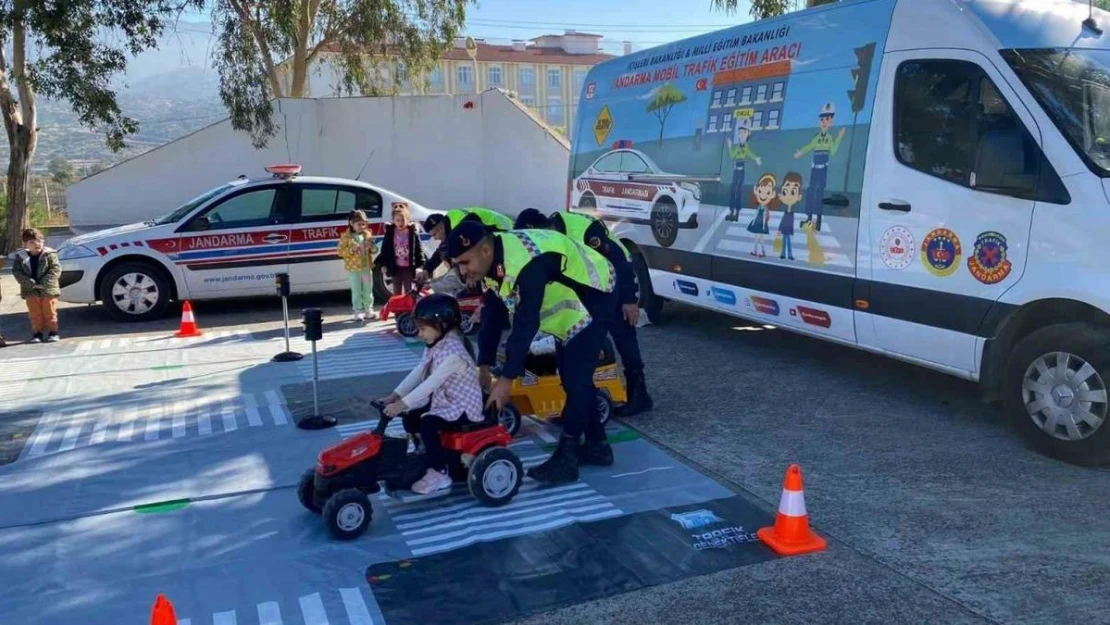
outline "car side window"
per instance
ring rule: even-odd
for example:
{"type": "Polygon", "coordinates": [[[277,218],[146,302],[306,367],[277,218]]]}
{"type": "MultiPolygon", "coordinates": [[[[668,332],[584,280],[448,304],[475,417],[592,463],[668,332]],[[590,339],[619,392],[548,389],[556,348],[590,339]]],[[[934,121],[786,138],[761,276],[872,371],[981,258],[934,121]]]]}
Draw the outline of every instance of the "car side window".
{"type": "Polygon", "coordinates": [[[346,220],[352,210],[363,210],[371,220],[378,219],[382,217],[382,195],[370,190],[358,189],[344,189],[332,187],[308,187],[301,190],[301,202],[300,223],[346,220]]]}
{"type": "Polygon", "coordinates": [[[903,165],[952,183],[984,192],[1057,203],[1068,203],[1067,193],[1060,180],[1033,137],[983,69],[972,62],[953,60],[916,60],[903,63],[896,71],[894,133],[896,156],[903,165]]]}
{"type": "Polygon", "coordinates": [[[282,222],[284,218],[281,203],[284,194],[279,194],[277,188],[263,188],[244,192],[231,197],[203,213],[198,219],[194,219],[186,229],[191,231],[204,230],[223,230],[264,226],[282,222]],[[207,227],[200,225],[201,221],[207,221],[207,227]]]}
{"type": "Polygon", "coordinates": [[[617,172],[621,171],[621,153],[613,153],[607,155],[596,162],[593,168],[596,171],[609,173],[610,172],[617,172]]]}
{"type": "Polygon", "coordinates": [[[634,153],[629,152],[625,152],[621,161],[621,171],[628,173],[651,173],[651,169],[643,159],[634,153]]]}

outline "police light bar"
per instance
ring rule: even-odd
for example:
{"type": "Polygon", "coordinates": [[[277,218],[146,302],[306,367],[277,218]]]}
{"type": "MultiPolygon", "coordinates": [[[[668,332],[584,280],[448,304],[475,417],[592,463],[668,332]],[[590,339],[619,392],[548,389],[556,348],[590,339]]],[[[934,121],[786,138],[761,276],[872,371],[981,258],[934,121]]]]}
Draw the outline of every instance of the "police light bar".
{"type": "Polygon", "coordinates": [[[265,171],[273,175],[274,178],[288,179],[292,178],[300,174],[302,167],[296,164],[277,164],[265,167],[265,171]]]}
{"type": "Polygon", "coordinates": [[[613,150],[620,149],[631,149],[633,144],[631,140],[619,140],[613,143],[613,150]]]}

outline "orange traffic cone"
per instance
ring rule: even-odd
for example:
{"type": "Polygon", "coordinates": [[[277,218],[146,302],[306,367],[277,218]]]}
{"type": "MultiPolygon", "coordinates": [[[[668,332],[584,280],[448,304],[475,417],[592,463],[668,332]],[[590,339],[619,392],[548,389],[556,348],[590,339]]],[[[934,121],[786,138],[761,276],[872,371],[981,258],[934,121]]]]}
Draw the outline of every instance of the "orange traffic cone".
{"type": "Polygon", "coordinates": [[[190,301],[186,300],[183,305],[182,318],[179,331],[173,335],[178,338],[185,338],[202,336],[202,333],[197,326],[190,301]]]}
{"type": "Polygon", "coordinates": [[[151,625],[176,625],[178,623],[172,603],[162,594],[159,593],[154,604],[151,619],[151,625]]]}
{"type": "Polygon", "coordinates": [[[788,556],[799,555],[824,550],[827,546],[826,541],[810,529],[804,498],[802,476],[800,467],[792,463],[786,471],[783,490],[774,526],[759,529],[757,533],[760,540],[778,554],[788,556]]]}

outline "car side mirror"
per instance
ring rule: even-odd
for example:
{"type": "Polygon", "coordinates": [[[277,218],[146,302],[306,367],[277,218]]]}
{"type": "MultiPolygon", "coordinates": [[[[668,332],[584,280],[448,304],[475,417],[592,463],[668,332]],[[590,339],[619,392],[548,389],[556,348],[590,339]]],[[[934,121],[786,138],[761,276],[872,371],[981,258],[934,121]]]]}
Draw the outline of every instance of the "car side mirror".
{"type": "Polygon", "coordinates": [[[208,230],[211,224],[209,218],[205,216],[201,216],[193,220],[192,226],[191,230],[200,231],[208,230]]]}

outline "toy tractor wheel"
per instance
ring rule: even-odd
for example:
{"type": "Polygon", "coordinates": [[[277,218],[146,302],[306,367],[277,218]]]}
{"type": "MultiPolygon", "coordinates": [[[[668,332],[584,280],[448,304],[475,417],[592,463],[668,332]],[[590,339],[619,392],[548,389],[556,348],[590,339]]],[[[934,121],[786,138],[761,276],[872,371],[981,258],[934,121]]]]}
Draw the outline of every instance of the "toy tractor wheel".
{"type": "Polygon", "coordinates": [[[522,485],[524,474],[523,464],[513,451],[500,447],[491,447],[480,453],[471,464],[468,479],[468,490],[481,504],[492,507],[501,506],[511,501],[522,485]]]}
{"type": "Polygon", "coordinates": [[[502,426],[511,434],[514,438],[521,428],[523,419],[519,410],[511,404],[506,403],[501,409],[498,415],[498,423],[502,426]]]}
{"type": "Polygon", "coordinates": [[[401,313],[396,316],[396,327],[398,332],[403,336],[409,338],[417,336],[418,330],[415,319],[411,313],[401,313]]]}
{"type": "Polygon", "coordinates": [[[473,315],[464,313],[462,316],[460,324],[460,328],[464,335],[471,336],[475,335],[478,330],[478,325],[473,315]]]}
{"type": "Polygon", "coordinates": [[[333,536],[339,540],[351,540],[363,534],[370,524],[372,516],[372,505],[366,494],[357,489],[345,489],[332,496],[325,505],[322,512],[326,526],[333,536]]]}
{"type": "Polygon", "coordinates": [[[312,513],[321,514],[321,508],[315,504],[314,497],[315,488],[314,483],[315,470],[309,469],[302,476],[298,484],[297,493],[298,498],[303,507],[312,513]]]}
{"type": "Polygon", "coordinates": [[[600,422],[603,426],[607,424],[614,412],[614,403],[609,393],[606,389],[599,389],[597,396],[597,405],[600,422]]]}

